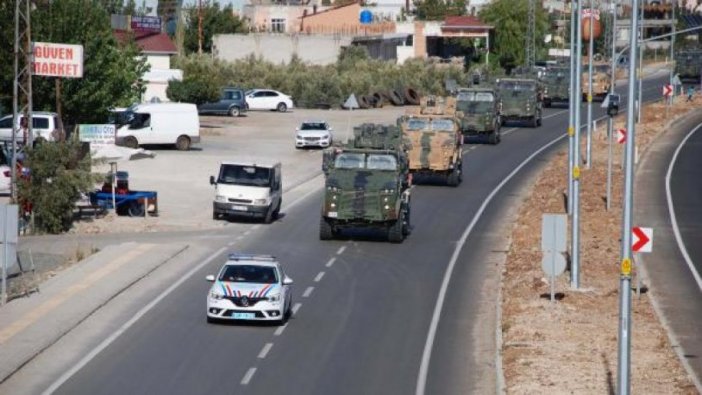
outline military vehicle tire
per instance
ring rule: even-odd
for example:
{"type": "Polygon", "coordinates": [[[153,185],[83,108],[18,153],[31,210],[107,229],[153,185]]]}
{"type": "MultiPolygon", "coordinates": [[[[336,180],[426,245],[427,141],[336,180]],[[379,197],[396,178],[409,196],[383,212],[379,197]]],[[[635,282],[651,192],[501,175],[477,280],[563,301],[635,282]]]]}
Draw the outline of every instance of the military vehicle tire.
{"type": "Polygon", "coordinates": [[[534,128],[538,127],[538,116],[536,115],[534,115],[531,120],[530,125],[530,127],[534,128]]]}
{"type": "Polygon", "coordinates": [[[460,170],[456,169],[455,169],[449,173],[447,177],[447,184],[450,186],[457,187],[460,183],[460,170]]]}
{"type": "Polygon", "coordinates": [[[537,125],[539,128],[542,124],[542,114],[543,113],[539,112],[537,121],[537,125]]]}
{"type": "Polygon", "coordinates": [[[401,243],[404,239],[404,213],[405,212],[401,211],[401,215],[399,219],[388,229],[388,240],[392,243],[401,243]]]}
{"type": "Polygon", "coordinates": [[[320,217],[320,240],[330,240],[334,238],[334,231],[332,225],[328,223],[324,217],[320,217]]]}
{"type": "Polygon", "coordinates": [[[497,145],[499,142],[499,132],[498,130],[494,130],[489,136],[489,144],[493,145],[497,145]]]}
{"type": "Polygon", "coordinates": [[[552,104],[551,100],[544,100],[544,105],[546,108],[550,108],[552,105],[552,104]]]}

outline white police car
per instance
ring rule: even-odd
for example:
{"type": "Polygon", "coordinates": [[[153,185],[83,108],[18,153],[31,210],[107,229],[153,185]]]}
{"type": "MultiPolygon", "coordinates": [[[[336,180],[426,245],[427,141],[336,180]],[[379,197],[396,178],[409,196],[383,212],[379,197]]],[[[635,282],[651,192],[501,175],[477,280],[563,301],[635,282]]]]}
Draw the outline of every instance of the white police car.
{"type": "Polygon", "coordinates": [[[206,277],[207,281],[213,282],[207,297],[207,322],[215,322],[221,320],[239,320],[276,321],[282,324],[288,319],[291,314],[292,295],[291,291],[292,279],[286,276],[280,263],[272,255],[230,254],[227,261],[220,270],[217,276],[210,275],[206,277]]]}

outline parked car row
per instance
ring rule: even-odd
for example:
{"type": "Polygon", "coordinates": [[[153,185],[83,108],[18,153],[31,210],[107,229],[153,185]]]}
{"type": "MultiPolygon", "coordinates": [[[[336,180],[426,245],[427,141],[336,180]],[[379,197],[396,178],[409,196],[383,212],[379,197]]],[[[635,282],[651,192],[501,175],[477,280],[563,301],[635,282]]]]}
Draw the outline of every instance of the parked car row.
{"type": "Polygon", "coordinates": [[[219,101],[204,103],[198,106],[198,112],[201,114],[209,114],[228,115],[233,117],[237,117],[250,110],[274,110],[280,112],[285,112],[289,109],[294,109],[293,99],[290,96],[274,90],[264,89],[254,89],[246,91],[238,88],[227,87],[223,89],[219,101]]]}

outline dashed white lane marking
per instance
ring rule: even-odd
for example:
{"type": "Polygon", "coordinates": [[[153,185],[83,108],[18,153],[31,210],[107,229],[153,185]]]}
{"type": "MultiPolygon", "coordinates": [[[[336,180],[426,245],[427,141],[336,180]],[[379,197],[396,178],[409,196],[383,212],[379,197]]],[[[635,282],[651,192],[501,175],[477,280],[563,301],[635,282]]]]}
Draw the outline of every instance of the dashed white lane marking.
{"type": "Polygon", "coordinates": [[[314,289],[314,287],[310,286],[304,291],[304,292],[302,296],[304,298],[306,298],[310,296],[314,289]]]}
{"type": "Polygon", "coordinates": [[[302,305],[302,303],[296,303],[293,307],[292,309],[293,315],[297,314],[298,311],[302,305]]]}
{"type": "Polygon", "coordinates": [[[252,226],[251,230],[258,230],[256,229],[260,228],[261,225],[259,224],[252,226]]]}
{"type": "Polygon", "coordinates": [[[282,335],[283,331],[286,329],[287,325],[287,323],[283,325],[278,327],[274,333],[274,336],[278,336],[282,335]]]}
{"type": "Polygon", "coordinates": [[[342,246],[338,249],[337,254],[337,255],[341,255],[346,250],[346,246],[342,246]]]}
{"type": "Polygon", "coordinates": [[[232,241],[226,244],[229,246],[233,246],[235,243],[234,241],[232,241]]]}
{"type": "Polygon", "coordinates": [[[251,380],[257,369],[258,368],[253,367],[249,369],[244,376],[241,381],[241,385],[248,385],[251,380]]]}
{"type": "Polygon", "coordinates": [[[326,264],[325,266],[327,267],[331,267],[335,262],[336,261],[336,257],[332,257],[326,264]]]}
{"type": "Polygon", "coordinates": [[[318,273],[314,280],[314,282],[320,282],[323,277],[325,273],[325,272],[322,271],[318,273]]]}
{"type": "Polygon", "coordinates": [[[266,357],[273,345],[273,343],[266,343],[258,355],[258,359],[265,359],[266,357]]]}

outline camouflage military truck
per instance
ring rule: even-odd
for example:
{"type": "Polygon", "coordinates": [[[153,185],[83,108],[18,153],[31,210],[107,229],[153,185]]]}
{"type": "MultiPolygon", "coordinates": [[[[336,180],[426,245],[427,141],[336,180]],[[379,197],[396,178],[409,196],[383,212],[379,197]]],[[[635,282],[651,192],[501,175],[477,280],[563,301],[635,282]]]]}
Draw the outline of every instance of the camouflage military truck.
{"type": "Polygon", "coordinates": [[[498,80],[497,84],[497,88],[499,100],[499,109],[502,122],[505,123],[509,121],[528,121],[532,127],[537,127],[541,125],[542,121],[542,88],[539,82],[533,79],[522,79],[507,78],[498,80]]]}
{"type": "Polygon", "coordinates": [[[335,146],[324,151],[323,168],[326,177],[324,198],[320,222],[320,240],[327,240],[336,237],[341,230],[353,228],[375,229],[386,232],[389,241],[400,244],[410,232],[410,184],[408,172],[408,160],[403,146],[401,130],[395,125],[364,124],[354,129],[354,139],[341,146],[335,146]]]}
{"type": "Polygon", "coordinates": [[[458,93],[456,106],[459,117],[460,128],[464,139],[471,135],[477,135],[486,136],[491,145],[498,144],[501,139],[500,131],[501,123],[498,105],[498,100],[496,90],[489,88],[474,88],[472,89],[463,89],[458,93]]]}
{"type": "Polygon", "coordinates": [[[406,115],[399,120],[407,147],[410,172],[415,175],[434,177],[438,176],[444,178],[447,185],[458,186],[462,180],[462,143],[463,139],[456,113],[456,97],[439,97],[429,96],[421,99],[420,108],[408,110],[406,115]]]}
{"type": "Polygon", "coordinates": [[[546,69],[542,78],[543,90],[543,103],[546,108],[551,107],[553,103],[566,103],[569,101],[570,81],[569,77],[570,71],[568,67],[550,67],[546,69]]]}
{"type": "Polygon", "coordinates": [[[679,77],[681,81],[692,80],[699,82],[702,74],[702,49],[690,49],[679,51],[675,54],[675,74],[679,77]]]}
{"type": "MultiPolygon", "coordinates": [[[[592,95],[594,101],[603,101],[609,92],[610,88],[611,65],[607,63],[599,63],[595,62],[593,65],[593,80],[592,95]]],[[[587,96],[589,91],[589,67],[587,64],[583,66],[583,72],[581,78],[581,87],[583,100],[587,100],[587,96]]]]}

